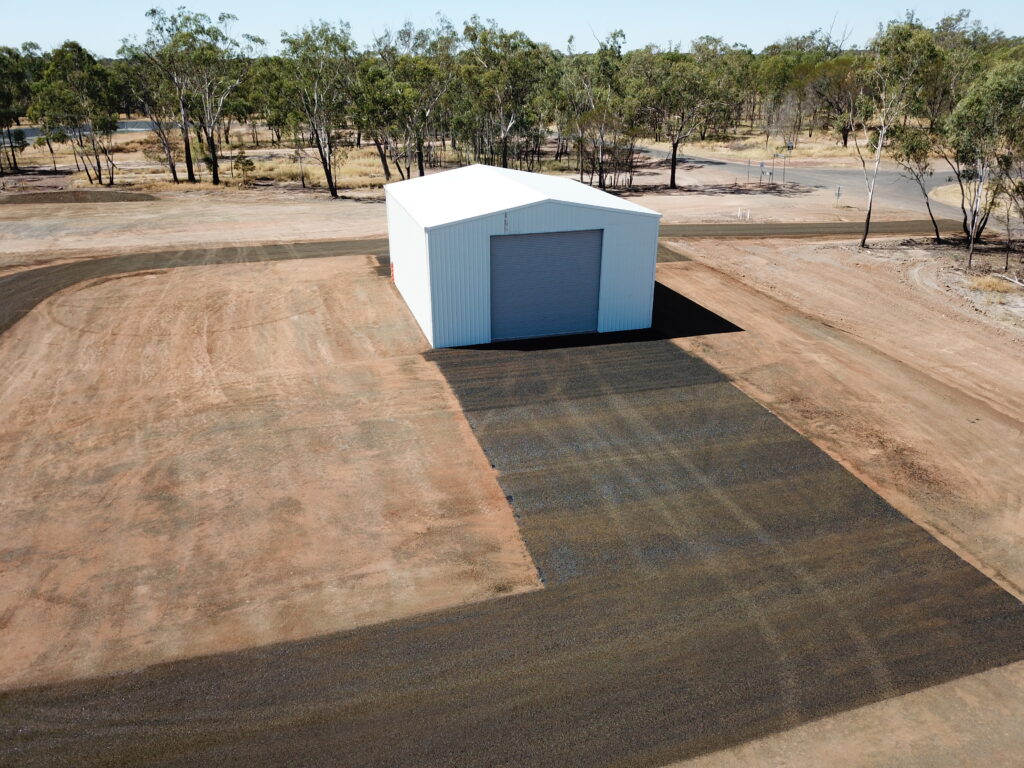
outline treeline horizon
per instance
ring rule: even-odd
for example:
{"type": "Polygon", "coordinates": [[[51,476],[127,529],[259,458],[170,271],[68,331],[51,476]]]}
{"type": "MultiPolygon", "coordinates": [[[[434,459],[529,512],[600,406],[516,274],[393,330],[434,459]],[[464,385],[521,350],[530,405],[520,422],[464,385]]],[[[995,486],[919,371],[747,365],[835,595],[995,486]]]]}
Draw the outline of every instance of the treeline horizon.
{"type": "Polygon", "coordinates": [[[180,8],[173,13],[150,9],[147,35],[123,40],[117,58],[99,59],[72,40],[45,53],[35,44],[0,48],[0,173],[15,171],[27,142],[18,126],[27,121],[40,127],[39,146],[69,145],[90,183],[113,184],[117,168],[111,146],[119,115],[144,117],[152,124],[168,174],[174,182],[194,182],[201,167],[219,184],[223,149],[232,125],[267,128],[275,146],[315,149],[331,196],[338,196],[334,170],[346,146],[373,144],[386,180],[421,175],[444,158],[537,170],[547,156],[572,163],[580,178],[603,189],[632,187],[640,140],[666,142],[670,148],[670,188],[675,188],[679,146],[687,142],[755,131],[789,149],[804,135],[826,134],[846,147],[852,142],[864,169],[867,200],[866,239],[879,163],[887,155],[918,181],[928,205],[924,182],[939,157],[960,183],[964,233],[974,243],[999,205],[1024,214],[1024,40],[987,27],[963,10],[927,27],[912,12],[882,24],[867,46],[856,48],[820,29],[779,41],[758,51],[711,36],[696,37],[688,48],[647,46],[627,50],[622,31],[613,31],[591,52],[562,51],[474,16],[459,27],[440,16],[435,26],[420,29],[408,24],[380,35],[369,45],[357,46],[346,23],[312,22],[296,32],[282,32],[280,53],[266,55],[261,38],[232,32],[235,16],[212,17],[180,8]]]}

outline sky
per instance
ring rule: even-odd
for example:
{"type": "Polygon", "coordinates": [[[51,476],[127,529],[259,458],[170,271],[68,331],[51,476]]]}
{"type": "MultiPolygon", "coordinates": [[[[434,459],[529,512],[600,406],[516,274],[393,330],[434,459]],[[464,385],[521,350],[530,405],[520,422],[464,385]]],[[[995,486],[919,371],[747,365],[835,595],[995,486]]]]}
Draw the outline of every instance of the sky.
{"type": "MultiPolygon", "coordinates": [[[[457,25],[475,14],[484,19],[492,18],[505,28],[522,30],[533,39],[564,50],[569,36],[574,36],[576,50],[593,50],[596,41],[616,28],[625,31],[627,49],[653,43],[662,47],[679,42],[685,48],[693,38],[708,34],[758,50],[787,36],[803,34],[815,28],[832,29],[838,37],[847,32],[849,44],[861,45],[873,35],[879,22],[903,16],[910,8],[928,25],[968,4],[966,0],[909,3],[866,0],[839,3],[834,0],[792,0],[788,3],[708,0],[648,0],[637,7],[624,0],[521,0],[498,2],[455,0],[393,0],[351,3],[308,0],[299,3],[261,0],[172,0],[162,3],[157,0],[90,0],[48,0],[42,13],[23,2],[16,3],[0,25],[0,44],[17,46],[30,39],[48,50],[71,38],[100,56],[114,56],[122,38],[144,35],[147,25],[144,11],[155,4],[171,11],[179,5],[214,16],[223,11],[239,17],[232,30],[255,34],[267,40],[269,52],[277,51],[281,30],[294,31],[311,20],[348,21],[357,43],[368,44],[375,35],[409,21],[420,27],[432,24],[439,9],[457,25]]],[[[1024,15],[1017,0],[972,0],[972,18],[1012,35],[1024,36],[1024,15]]]]}

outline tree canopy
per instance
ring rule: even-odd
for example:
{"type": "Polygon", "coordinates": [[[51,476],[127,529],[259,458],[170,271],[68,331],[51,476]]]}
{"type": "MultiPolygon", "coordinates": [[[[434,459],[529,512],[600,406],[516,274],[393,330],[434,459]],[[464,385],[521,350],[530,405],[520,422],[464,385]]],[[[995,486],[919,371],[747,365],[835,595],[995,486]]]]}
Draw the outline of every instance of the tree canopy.
{"type": "Polygon", "coordinates": [[[238,20],[226,13],[213,17],[180,8],[148,10],[149,29],[142,39],[124,40],[115,61],[101,61],[72,41],[46,53],[33,44],[0,49],[0,170],[17,168],[20,120],[37,122],[46,146],[68,140],[91,182],[112,183],[116,167],[109,147],[119,114],[140,114],[150,121],[156,138],[153,148],[175,182],[183,160],[186,181],[195,182],[204,169],[217,184],[232,125],[247,125],[258,147],[261,125],[275,144],[316,152],[330,194],[337,197],[336,169],[348,146],[372,143],[386,179],[424,173],[443,158],[538,170],[550,162],[572,165],[581,180],[605,188],[633,185],[640,141],[665,141],[669,148],[669,188],[676,188],[680,148],[689,142],[744,133],[763,136],[765,151],[797,149],[804,135],[829,135],[845,147],[851,142],[863,164],[868,205],[866,239],[879,162],[888,155],[922,186],[940,157],[961,186],[965,236],[978,238],[997,200],[1020,199],[1022,111],[1020,96],[1024,41],[988,28],[960,10],[928,28],[912,13],[884,23],[863,50],[821,29],[787,38],[757,51],[710,36],[697,36],[689,46],[628,48],[624,33],[612,30],[589,52],[576,51],[572,38],[562,51],[475,15],[458,27],[443,16],[426,29],[407,24],[385,31],[367,46],[357,45],[346,22],[316,21],[281,35],[279,53],[268,55],[260,38],[232,32],[238,20]]]}

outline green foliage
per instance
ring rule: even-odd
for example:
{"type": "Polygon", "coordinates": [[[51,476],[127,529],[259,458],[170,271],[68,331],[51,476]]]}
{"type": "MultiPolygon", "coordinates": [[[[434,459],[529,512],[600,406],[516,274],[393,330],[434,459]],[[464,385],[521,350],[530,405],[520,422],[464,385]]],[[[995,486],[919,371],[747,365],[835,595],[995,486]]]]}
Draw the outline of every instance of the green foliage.
{"type": "MultiPolygon", "coordinates": [[[[120,52],[123,57],[132,61],[139,72],[136,78],[129,78],[134,96],[166,120],[172,111],[178,115],[181,135],[187,135],[195,119],[205,139],[206,161],[214,184],[219,183],[219,169],[217,128],[224,116],[243,107],[231,100],[245,79],[255,57],[264,41],[252,35],[242,35],[240,39],[230,36],[229,27],[237,18],[230,14],[220,14],[215,21],[207,15],[181,8],[175,13],[169,14],[158,8],[146,12],[151,24],[144,41],[125,40],[120,52]]],[[[190,147],[185,154],[189,180],[194,180],[190,147]]]]}
{"type": "Polygon", "coordinates": [[[110,71],[96,60],[90,53],[76,43],[69,42],[52,52],[48,66],[35,86],[30,114],[41,122],[62,126],[66,130],[77,130],[85,127],[94,128],[100,132],[116,131],[116,99],[111,84],[110,71]]]}
{"type": "Polygon", "coordinates": [[[239,172],[242,178],[242,186],[248,186],[249,180],[249,176],[255,171],[255,164],[253,160],[247,156],[244,150],[240,150],[233,160],[233,167],[235,171],[239,172]]]}
{"type": "Polygon", "coordinates": [[[29,94],[29,87],[24,58],[19,50],[9,47],[0,47],[0,128],[5,128],[13,124],[17,118],[26,112],[29,94]]]}
{"type": "Polygon", "coordinates": [[[946,138],[961,162],[970,163],[997,159],[999,155],[1022,151],[1024,147],[1024,68],[1024,62],[1007,62],[997,66],[982,79],[976,82],[957,105],[946,124],[946,138]]]}
{"type": "Polygon", "coordinates": [[[935,151],[935,135],[918,126],[908,125],[895,128],[890,134],[890,154],[896,162],[917,167],[927,167],[935,151]]]}
{"type": "Polygon", "coordinates": [[[475,16],[466,26],[463,34],[468,47],[461,59],[460,76],[464,106],[469,112],[470,125],[490,126],[490,132],[496,135],[501,149],[501,165],[509,166],[510,149],[515,152],[514,143],[529,143],[537,137],[532,129],[541,122],[546,107],[540,88],[545,79],[545,73],[552,63],[550,51],[532,41],[521,32],[510,32],[497,27],[493,22],[485,26],[475,16]]]}
{"type": "Polygon", "coordinates": [[[335,158],[340,129],[345,125],[351,102],[354,71],[354,47],[347,24],[330,25],[324,21],[311,25],[292,35],[282,34],[283,49],[280,73],[281,81],[284,85],[281,95],[289,99],[310,130],[318,152],[331,195],[337,197],[337,191],[334,179],[335,158]]]}
{"type": "Polygon", "coordinates": [[[696,38],[689,47],[627,49],[622,31],[612,31],[591,52],[559,51],[474,16],[458,28],[442,16],[427,29],[407,24],[384,33],[360,50],[345,23],[316,22],[282,36],[281,55],[261,56],[259,38],[231,34],[232,15],[211,16],[181,8],[171,13],[156,8],[146,14],[150,26],[143,40],[125,40],[116,61],[102,65],[73,42],[47,54],[32,44],[0,50],[0,130],[25,116],[38,120],[49,137],[63,129],[82,152],[94,134],[109,137],[118,111],[144,114],[154,125],[159,140],[149,153],[162,156],[172,174],[182,151],[191,181],[195,155],[217,181],[220,147],[230,125],[250,124],[252,141],[259,142],[256,123],[270,128],[274,141],[315,148],[332,194],[338,194],[332,176],[346,145],[360,138],[376,146],[384,172],[407,176],[445,158],[531,168],[542,167],[548,139],[557,138],[554,162],[604,185],[630,185],[640,139],[666,140],[675,150],[685,142],[734,133],[738,128],[761,129],[765,147],[795,145],[800,132],[826,131],[845,144],[852,135],[857,151],[892,152],[894,159],[920,167],[930,148],[946,152],[966,175],[985,140],[999,133],[998,145],[1018,142],[994,99],[1011,99],[988,82],[992,74],[1024,59],[1022,42],[986,28],[961,10],[928,29],[912,14],[881,26],[866,50],[853,49],[820,30],[786,38],[757,53],[709,35],[696,38]],[[201,146],[188,144],[201,133],[201,146]]]}

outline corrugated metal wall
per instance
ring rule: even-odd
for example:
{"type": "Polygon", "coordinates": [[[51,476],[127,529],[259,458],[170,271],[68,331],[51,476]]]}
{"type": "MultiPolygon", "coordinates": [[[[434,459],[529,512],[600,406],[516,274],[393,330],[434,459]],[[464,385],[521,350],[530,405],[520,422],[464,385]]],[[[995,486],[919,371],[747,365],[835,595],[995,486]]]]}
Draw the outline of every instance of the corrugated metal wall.
{"type": "Polygon", "coordinates": [[[427,234],[430,256],[430,290],[433,296],[433,346],[440,347],[485,343],[491,340],[490,317],[490,236],[495,235],[604,229],[598,330],[602,332],[650,327],[659,221],[658,217],[554,202],[544,203],[431,229],[427,234]]]}
{"type": "Polygon", "coordinates": [[[496,214],[431,230],[427,234],[431,266],[430,283],[434,306],[434,347],[446,347],[490,342],[490,234],[502,234],[504,214],[496,214]]]}
{"type": "Polygon", "coordinates": [[[435,346],[432,315],[427,239],[425,231],[399,203],[390,195],[385,186],[390,258],[396,285],[431,346],[435,346]]]}

